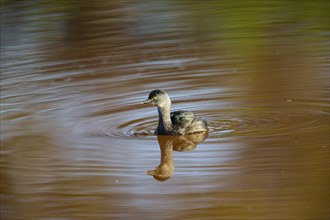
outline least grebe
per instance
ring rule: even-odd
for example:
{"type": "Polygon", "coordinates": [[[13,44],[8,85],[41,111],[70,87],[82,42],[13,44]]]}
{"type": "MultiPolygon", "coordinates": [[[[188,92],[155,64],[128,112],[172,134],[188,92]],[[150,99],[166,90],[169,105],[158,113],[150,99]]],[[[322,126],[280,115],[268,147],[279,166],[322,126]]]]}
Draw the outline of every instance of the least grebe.
{"type": "Polygon", "coordinates": [[[183,135],[196,133],[203,132],[207,132],[208,130],[207,124],[206,120],[196,117],[194,113],[185,111],[180,111],[170,112],[171,105],[171,101],[168,95],[165,91],[157,89],[152,91],[149,95],[148,99],[143,102],[143,104],[149,103],[158,107],[159,120],[157,128],[155,131],[155,135],[183,135]]]}

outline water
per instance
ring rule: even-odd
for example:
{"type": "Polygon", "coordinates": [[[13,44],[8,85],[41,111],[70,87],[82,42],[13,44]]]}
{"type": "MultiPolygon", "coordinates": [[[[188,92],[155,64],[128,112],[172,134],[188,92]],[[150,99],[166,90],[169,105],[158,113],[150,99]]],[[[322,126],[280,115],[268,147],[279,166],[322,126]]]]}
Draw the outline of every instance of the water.
{"type": "Polygon", "coordinates": [[[257,1],[243,1],[239,3],[185,3],[178,1],[146,1],[137,3],[128,1],[101,1],[79,5],[74,2],[59,3],[53,2],[42,3],[25,1],[8,2],[2,6],[1,45],[1,219],[254,219],[329,219],[329,213],[329,18],[327,1],[306,2],[272,1],[261,4],[257,1]],[[173,110],[190,110],[209,121],[211,131],[205,136],[173,137],[157,137],[152,134],[157,125],[157,111],[154,107],[140,104],[156,88],[165,89],[172,99],[173,110]],[[162,172],[162,178],[152,178],[155,171],[162,172]]]}

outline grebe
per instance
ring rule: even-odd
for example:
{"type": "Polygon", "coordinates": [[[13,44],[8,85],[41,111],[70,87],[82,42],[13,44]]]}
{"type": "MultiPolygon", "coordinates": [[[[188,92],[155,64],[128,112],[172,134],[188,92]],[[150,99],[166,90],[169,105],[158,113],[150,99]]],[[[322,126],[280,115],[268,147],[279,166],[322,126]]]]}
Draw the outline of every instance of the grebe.
{"type": "Polygon", "coordinates": [[[194,113],[185,111],[177,111],[170,113],[171,101],[168,95],[165,91],[157,89],[152,91],[149,95],[148,99],[143,102],[143,104],[150,104],[154,105],[158,107],[158,111],[159,119],[157,128],[155,131],[155,135],[183,135],[203,132],[207,132],[208,128],[206,120],[201,118],[196,117],[194,113]]]}

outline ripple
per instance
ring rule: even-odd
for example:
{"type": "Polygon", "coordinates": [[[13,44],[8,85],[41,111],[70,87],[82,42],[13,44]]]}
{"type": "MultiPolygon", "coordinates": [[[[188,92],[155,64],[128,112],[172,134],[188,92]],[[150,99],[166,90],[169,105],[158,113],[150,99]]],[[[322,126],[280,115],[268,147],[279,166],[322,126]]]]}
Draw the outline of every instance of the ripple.
{"type": "Polygon", "coordinates": [[[111,110],[107,112],[104,111],[100,112],[96,112],[91,115],[89,115],[85,118],[87,121],[89,129],[86,132],[95,136],[106,136],[110,138],[120,139],[135,138],[141,138],[141,137],[149,139],[153,138],[154,129],[156,128],[158,120],[156,116],[156,112],[149,110],[146,111],[144,107],[139,107],[141,106],[137,105],[133,108],[120,111],[113,113],[111,110]]]}
{"type": "Polygon", "coordinates": [[[226,113],[223,113],[224,117],[220,118],[216,112],[210,114],[210,117],[214,119],[210,123],[211,134],[216,137],[231,136],[271,136],[295,134],[308,132],[312,130],[322,129],[325,127],[321,123],[328,120],[328,114],[324,112],[321,114],[315,111],[302,111],[301,108],[286,110],[275,110],[266,108],[264,109],[232,109],[226,113]]]}
{"type": "MultiPolygon", "coordinates": [[[[328,121],[328,112],[320,110],[318,112],[315,107],[302,109],[299,105],[288,108],[237,108],[229,107],[218,110],[221,101],[212,100],[211,102],[205,102],[205,98],[201,100],[199,96],[194,99],[175,100],[173,104],[173,111],[178,109],[194,111],[198,116],[206,118],[209,122],[210,133],[208,138],[247,136],[273,136],[302,133],[317,129],[324,129],[324,121],[328,121]]],[[[132,105],[132,103],[138,103],[137,100],[142,100],[147,93],[141,92],[128,96],[130,98],[120,97],[115,97],[123,103],[127,103],[126,107],[116,110],[116,106],[115,102],[111,102],[113,109],[101,111],[103,109],[99,106],[97,111],[86,117],[90,128],[93,128],[89,132],[95,135],[121,139],[130,138],[134,138],[155,139],[153,134],[158,122],[158,116],[155,107],[137,104],[132,105]]],[[[109,107],[109,103],[105,102],[103,108],[109,107]]],[[[208,94],[209,97],[214,97],[216,94],[208,94]]]]}
{"type": "Polygon", "coordinates": [[[157,124],[157,120],[156,118],[152,119],[146,118],[142,118],[138,119],[133,119],[126,121],[124,121],[113,126],[104,128],[104,132],[107,136],[114,137],[119,137],[123,138],[128,137],[149,137],[153,136],[154,130],[156,128],[157,124]]]}
{"type": "MultiPolygon", "coordinates": [[[[93,106],[95,111],[82,116],[88,121],[84,123],[89,125],[88,133],[98,136],[107,136],[113,138],[117,138],[121,139],[126,138],[136,138],[155,139],[153,134],[158,124],[158,114],[155,107],[141,104],[138,100],[144,100],[150,92],[148,91],[141,91],[143,92],[132,93],[128,95],[124,94],[117,96],[115,100],[107,99],[93,100],[93,106]],[[117,101],[120,100],[120,103],[117,101]]],[[[203,101],[197,100],[197,96],[195,100],[175,100],[173,111],[180,109],[188,109],[195,112],[202,112],[207,110],[201,107],[203,101]]],[[[85,105],[91,106],[90,101],[85,105]]],[[[79,127],[82,125],[75,125],[79,127]]]]}

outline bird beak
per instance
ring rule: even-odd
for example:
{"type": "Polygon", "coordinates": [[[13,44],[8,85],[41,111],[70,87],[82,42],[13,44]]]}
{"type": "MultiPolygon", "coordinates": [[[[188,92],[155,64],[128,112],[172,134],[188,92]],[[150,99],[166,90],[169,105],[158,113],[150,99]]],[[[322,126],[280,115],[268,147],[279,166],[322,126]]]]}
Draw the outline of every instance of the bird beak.
{"type": "Polygon", "coordinates": [[[147,104],[151,103],[152,100],[150,99],[148,99],[144,101],[140,104],[147,104]]]}

